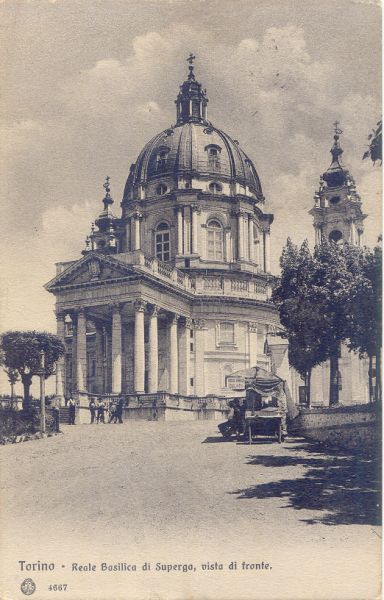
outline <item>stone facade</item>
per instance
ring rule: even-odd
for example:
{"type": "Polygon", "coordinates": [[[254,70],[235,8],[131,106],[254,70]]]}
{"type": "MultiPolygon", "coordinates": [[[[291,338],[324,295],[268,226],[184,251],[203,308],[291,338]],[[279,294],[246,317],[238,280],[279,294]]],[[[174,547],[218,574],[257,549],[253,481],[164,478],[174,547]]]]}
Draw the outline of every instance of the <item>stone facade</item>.
{"type": "Polygon", "coordinates": [[[207,118],[207,98],[190,67],[188,78],[182,85],[176,102],[177,124],[155,136],[143,149],[130,171],[123,195],[121,216],[114,216],[108,177],[105,184],[104,208],[93,226],[81,259],[57,264],[57,276],[45,286],[56,298],[58,334],[65,342],[66,355],[57,368],[57,393],[61,398],[73,394],[85,399],[88,394],[160,394],[164,392],[188,398],[230,394],[226,379],[232,372],[257,365],[270,368],[270,357],[266,351],[267,334],[279,328],[278,315],[270,300],[273,277],[270,273],[270,227],[274,216],[265,211],[266,204],[255,167],[236,141],[214,126],[207,118]]]}

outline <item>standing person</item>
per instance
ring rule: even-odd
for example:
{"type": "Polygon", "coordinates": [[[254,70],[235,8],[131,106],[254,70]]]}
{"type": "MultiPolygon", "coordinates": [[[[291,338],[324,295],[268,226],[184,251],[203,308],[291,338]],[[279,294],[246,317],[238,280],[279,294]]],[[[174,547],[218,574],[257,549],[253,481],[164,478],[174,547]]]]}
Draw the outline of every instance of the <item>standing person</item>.
{"type": "Polygon", "coordinates": [[[67,405],[69,409],[69,424],[73,425],[75,424],[76,406],[75,400],[71,397],[70,397],[68,401],[67,405]]]}
{"type": "Polygon", "coordinates": [[[98,402],[97,411],[97,423],[101,422],[104,423],[105,423],[105,415],[104,417],[105,409],[105,404],[102,398],[99,398],[98,402]]]}
{"type": "Polygon", "coordinates": [[[117,405],[115,401],[113,400],[110,406],[109,411],[109,421],[107,422],[111,423],[113,419],[115,424],[117,421],[117,414],[116,416],[117,405]]]}
{"type": "Polygon", "coordinates": [[[123,407],[124,401],[123,397],[120,397],[118,403],[116,407],[115,416],[115,423],[117,418],[118,420],[119,424],[123,423],[122,417],[123,411],[123,407]]]}
{"type": "Polygon", "coordinates": [[[91,398],[90,402],[89,403],[89,408],[91,416],[91,420],[90,423],[93,424],[95,420],[96,410],[96,404],[94,398],[91,398]]]}

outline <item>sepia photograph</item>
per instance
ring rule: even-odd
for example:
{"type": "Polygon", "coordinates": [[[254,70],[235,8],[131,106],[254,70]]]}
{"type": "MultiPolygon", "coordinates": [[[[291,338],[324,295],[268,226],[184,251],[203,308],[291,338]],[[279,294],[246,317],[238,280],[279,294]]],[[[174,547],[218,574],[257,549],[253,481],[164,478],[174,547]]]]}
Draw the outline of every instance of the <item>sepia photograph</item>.
{"type": "Polygon", "coordinates": [[[0,404],[0,600],[188,600],[375,600],[381,596],[382,534],[382,408],[381,357],[382,335],[382,9],[375,0],[0,0],[1,82],[0,112],[1,141],[0,404]]]}

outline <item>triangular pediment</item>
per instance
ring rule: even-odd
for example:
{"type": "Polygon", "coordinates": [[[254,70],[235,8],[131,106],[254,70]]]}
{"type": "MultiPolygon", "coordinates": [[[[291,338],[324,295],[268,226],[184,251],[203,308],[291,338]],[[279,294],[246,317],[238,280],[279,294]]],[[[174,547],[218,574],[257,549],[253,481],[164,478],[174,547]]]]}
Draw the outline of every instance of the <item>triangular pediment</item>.
{"type": "Polygon", "coordinates": [[[91,252],[81,259],[72,263],[44,286],[49,291],[53,291],[57,288],[64,286],[80,286],[84,284],[88,284],[104,282],[128,277],[134,275],[135,271],[132,267],[109,256],[102,255],[91,252]]]}

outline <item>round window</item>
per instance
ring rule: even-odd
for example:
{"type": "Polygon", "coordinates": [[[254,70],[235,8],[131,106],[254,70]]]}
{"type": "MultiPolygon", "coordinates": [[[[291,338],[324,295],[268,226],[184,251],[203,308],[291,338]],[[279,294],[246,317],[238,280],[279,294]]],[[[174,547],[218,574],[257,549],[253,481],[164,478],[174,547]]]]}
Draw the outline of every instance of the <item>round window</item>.
{"type": "Polygon", "coordinates": [[[335,196],[331,198],[330,199],[330,204],[335,205],[339,203],[340,201],[340,196],[335,196]]]}
{"type": "Polygon", "coordinates": [[[329,235],[329,240],[335,242],[335,243],[339,242],[342,238],[343,237],[341,232],[338,230],[333,230],[329,235]]]}

